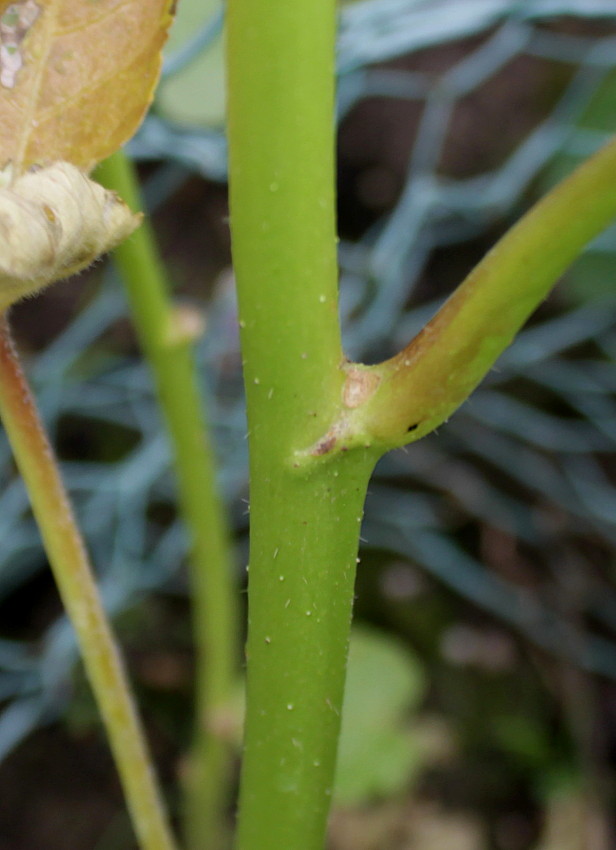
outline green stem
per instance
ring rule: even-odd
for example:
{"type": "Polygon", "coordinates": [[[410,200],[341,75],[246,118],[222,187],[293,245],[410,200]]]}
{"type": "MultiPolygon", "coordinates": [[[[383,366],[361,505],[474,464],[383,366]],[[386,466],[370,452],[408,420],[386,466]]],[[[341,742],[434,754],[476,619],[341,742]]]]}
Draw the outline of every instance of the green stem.
{"type": "Polygon", "coordinates": [[[89,561],[61,480],[55,458],[12,343],[6,316],[3,312],[0,316],[0,413],[20,471],[28,490],[34,512],[62,600],[75,630],[86,670],[97,701],[120,776],[141,850],[174,850],[174,843],[166,820],[164,807],[154,780],[151,762],[132,700],[128,681],[97,591],[89,561]]]}
{"type": "Polygon", "coordinates": [[[231,0],[228,6],[229,115],[231,219],[246,386],[250,452],[251,519],[247,709],[237,845],[240,850],[322,850],[334,772],[351,612],[359,522],[373,457],[364,452],[307,468],[296,461],[296,451],[321,435],[339,407],[344,376],[337,308],[337,275],[334,209],[334,109],[333,105],[335,4],[332,0],[231,0]]]}
{"type": "MultiPolygon", "coordinates": [[[[169,285],[147,220],[135,234],[115,250],[114,256],[123,278],[139,338],[155,378],[159,399],[173,445],[177,471],[180,508],[190,534],[192,600],[197,661],[195,691],[196,723],[186,782],[186,832],[189,847],[219,850],[228,844],[226,810],[229,804],[235,718],[234,705],[237,684],[239,655],[238,641],[239,619],[230,536],[223,508],[216,489],[215,465],[194,369],[191,332],[182,330],[182,313],[172,306],[169,299],[169,285]]],[[[97,176],[106,186],[115,190],[133,210],[139,209],[141,202],[132,164],[119,152],[99,166],[97,176]]]]}
{"type": "Polygon", "coordinates": [[[345,396],[354,399],[354,407],[347,407],[312,450],[327,444],[328,451],[369,443],[383,451],[421,438],[443,422],[471,393],[529,316],[547,295],[560,276],[582,251],[616,216],[616,142],[615,138],[539,202],[507,233],[466,278],[436,315],[404,350],[389,360],[372,367],[348,365],[345,396]]]}
{"type": "Polygon", "coordinates": [[[251,536],[249,591],[249,632],[247,648],[247,710],[237,846],[242,850],[285,847],[289,850],[323,850],[327,816],[331,801],[351,616],[359,527],[373,457],[353,455],[340,457],[306,477],[281,469],[273,459],[253,463],[251,483],[251,536]]]}

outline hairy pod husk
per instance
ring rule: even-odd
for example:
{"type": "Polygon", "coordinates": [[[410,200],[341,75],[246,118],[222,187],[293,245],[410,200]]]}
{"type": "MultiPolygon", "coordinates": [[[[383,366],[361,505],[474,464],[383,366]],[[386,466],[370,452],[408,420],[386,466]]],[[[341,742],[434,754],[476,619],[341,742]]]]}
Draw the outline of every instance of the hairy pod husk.
{"type": "Polygon", "coordinates": [[[51,282],[64,278],[89,266],[101,255],[112,249],[130,234],[140,224],[141,216],[133,214],[118,196],[102,187],[73,165],[60,161],[47,167],[34,168],[0,191],[0,310],[4,310],[14,302],[39,290],[51,282]]]}

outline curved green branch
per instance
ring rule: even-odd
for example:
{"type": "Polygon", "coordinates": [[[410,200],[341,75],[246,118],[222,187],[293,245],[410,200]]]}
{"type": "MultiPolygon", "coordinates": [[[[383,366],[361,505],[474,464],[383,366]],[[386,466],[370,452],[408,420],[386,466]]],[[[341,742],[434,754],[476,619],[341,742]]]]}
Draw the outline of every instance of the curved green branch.
{"type": "Polygon", "coordinates": [[[616,218],[616,138],[542,199],[495,245],[409,345],[394,357],[377,365],[343,364],[345,381],[338,414],[320,438],[297,456],[303,463],[356,447],[371,447],[382,452],[420,439],[444,422],[468,397],[560,277],[588,243],[616,218]]]}

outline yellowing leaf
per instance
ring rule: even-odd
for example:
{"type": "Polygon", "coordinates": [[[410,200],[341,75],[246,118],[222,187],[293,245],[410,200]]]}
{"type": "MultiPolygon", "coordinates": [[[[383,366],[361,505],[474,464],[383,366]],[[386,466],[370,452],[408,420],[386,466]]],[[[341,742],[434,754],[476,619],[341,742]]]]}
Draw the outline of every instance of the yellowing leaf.
{"type": "Polygon", "coordinates": [[[0,1],[0,168],[10,161],[19,174],[33,164],[67,160],[87,170],[119,148],[135,132],[151,100],[160,69],[161,51],[172,16],[172,0],[19,0],[15,2],[0,1]]]}
{"type": "Polygon", "coordinates": [[[6,309],[10,304],[50,283],[87,267],[101,254],[112,249],[138,226],[142,217],[133,214],[117,196],[93,181],[71,164],[57,163],[46,168],[35,169],[18,178],[8,187],[0,189],[0,310],[6,309]]]}

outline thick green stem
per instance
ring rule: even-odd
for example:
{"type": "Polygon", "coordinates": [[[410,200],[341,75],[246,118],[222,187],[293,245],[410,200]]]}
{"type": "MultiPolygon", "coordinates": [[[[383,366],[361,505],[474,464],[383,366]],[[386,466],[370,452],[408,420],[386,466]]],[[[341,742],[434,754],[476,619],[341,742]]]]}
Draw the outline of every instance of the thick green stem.
{"type": "MultiPolygon", "coordinates": [[[[132,237],[116,249],[114,256],[124,280],[139,338],[153,373],[163,414],[166,420],[175,455],[181,513],[186,523],[191,541],[191,576],[194,629],[197,660],[195,691],[196,709],[196,726],[186,779],[186,831],[189,848],[220,850],[229,844],[226,814],[229,804],[234,732],[234,708],[239,662],[239,619],[230,536],[223,508],[216,487],[215,465],[194,367],[191,329],[185,325],[186,315],[172,306],[169,299],[169,286],[147,221],[132,237]]],[[[136,179],[130,162],[119,152],[100,166],[96,175],[106,186],[115,189],[134,211],[141,206],[136,179]]]]}
{"type": "Polygon", "coordinates": [[[365,453],[308,468],[296,462],[296,451],[321,435],[339,408],[344,377],[337,309],[337,277],[334,208],[334,0],[230,0],[228,11],[229,115],[231,218],[249,421],[251,500],[247,713],[237,846],[242,850],[322,850],[333,779],[349,630],[359,524],[372,458],[365,453]]]}
{"type": "Polygon", "coordinates": [[[75,629],[85,668],[97,701],[120,776],[140,846],[144,850],[173,850],[175,845],[166,821],[164,807],[154,780],[152,767],[139,721],[135,712],[126,675],[98,594],[87,555],[59,474],[58,468],[28,385],[13,347],[5,314],[0,314],[0,414],[31,501],[34,514],[40,529],[46,552],[68,615],[75,629]]]}
{"type": "Polygon", "coordinates": [[[239,850],[260,850],[271,847],[292,850],[322,850],[333,782],[351,615],[359,528],[367,484],[373,463],[371,457],[354,454],[325,465],[306,477],[280,469],[274,461],[252,465],[251,506],[252,539],[250,552],[247,711],[238,839],[239,850]]]}

